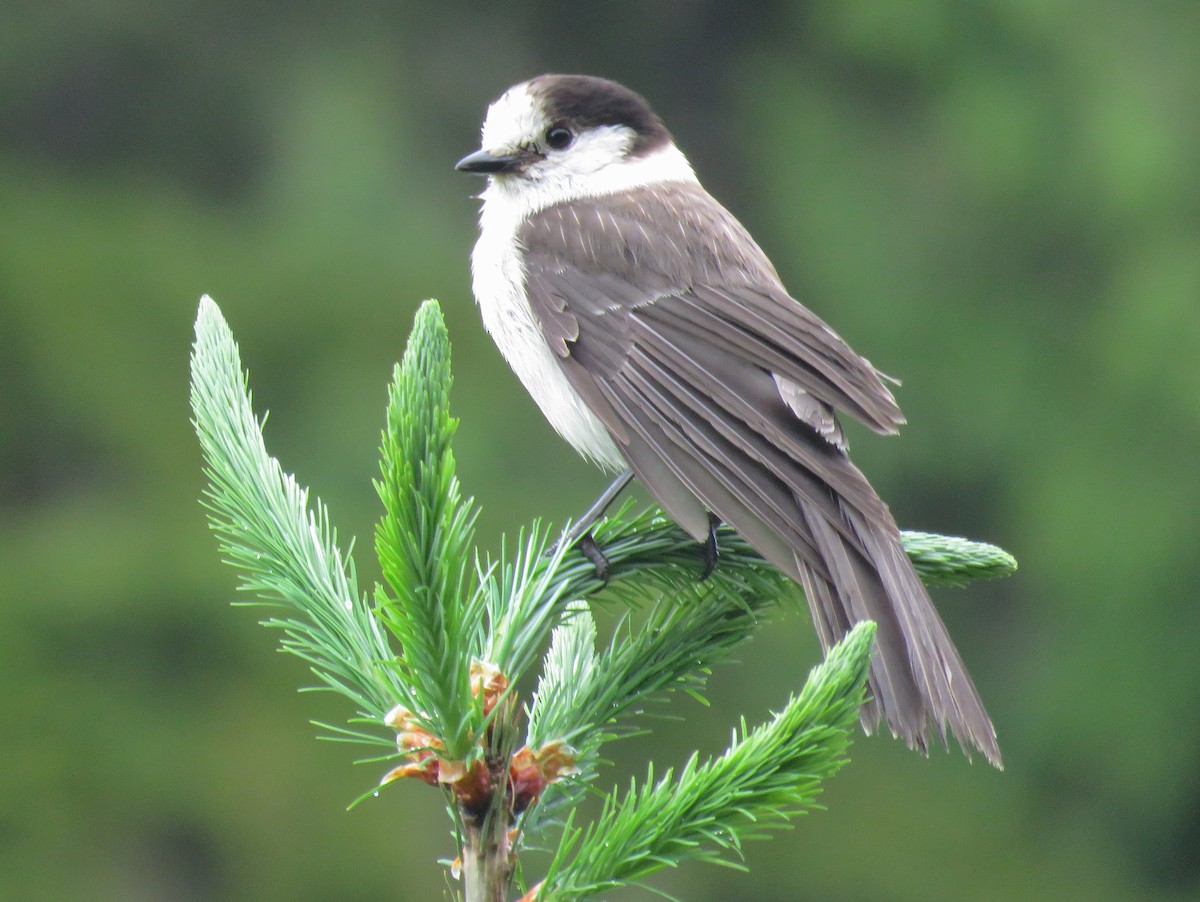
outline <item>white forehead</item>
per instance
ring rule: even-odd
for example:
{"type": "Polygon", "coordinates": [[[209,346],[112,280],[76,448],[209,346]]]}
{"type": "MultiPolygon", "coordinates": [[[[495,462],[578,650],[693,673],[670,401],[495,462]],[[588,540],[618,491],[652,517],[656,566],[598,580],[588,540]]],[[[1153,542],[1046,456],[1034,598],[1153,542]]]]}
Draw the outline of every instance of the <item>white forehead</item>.
{"type": "Polygon", "coordinates": [[[541,134],[547,124],[540,102],[529,89],[528,83],[521,83],[509,89],[489,107],[482,128],[482,148],[490,150],[514,149],[541,134]]]}

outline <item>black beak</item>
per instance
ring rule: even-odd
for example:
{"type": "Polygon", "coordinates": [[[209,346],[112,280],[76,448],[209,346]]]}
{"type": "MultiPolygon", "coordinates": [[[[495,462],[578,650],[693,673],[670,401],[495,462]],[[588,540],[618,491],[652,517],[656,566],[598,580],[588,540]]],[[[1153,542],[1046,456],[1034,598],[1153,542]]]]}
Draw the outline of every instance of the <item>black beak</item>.
{"type": "Polygon", "coordinates": [[[517,155],[501,156],[496,156],[485,150],[479,150],[464,157],[455,165],[455,169],[462,172],[486,175],[511,171],[516,166],[518,159],[517,155]]]}

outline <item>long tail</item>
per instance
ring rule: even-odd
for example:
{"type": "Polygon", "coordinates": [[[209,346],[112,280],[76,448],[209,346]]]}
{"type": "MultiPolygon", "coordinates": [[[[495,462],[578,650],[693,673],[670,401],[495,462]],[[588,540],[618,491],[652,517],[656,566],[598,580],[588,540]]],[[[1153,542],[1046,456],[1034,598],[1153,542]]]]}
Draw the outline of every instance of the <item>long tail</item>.
{"type": "Polygon", "coordinates": [[[765,557],[803,585],[821,644],[827,651],[858,622],[869,619],[877,623],[876,648],[870,679],[871,698],[862,710],[861,721],[868,733],[884,718],[893,734],[918,751],[928,751],[928,734],[935,728],[945,741],[948,730],[969,756],[973,747],[998,769],[1002,766],[995,730],[972,681],[942,621],[905,552],[893,517],[845,455],[829,453],[844,478],[866,502],[867,513],[832,489],[793,469],[792,486],[807,478],[810,487],[802,496],[760,465],[749,465],[739,473],[680,454],[668,465],[663,454],[634,434],[624,448],[632,467],[665,510],[699,541],[709,529],[705,509],[714,511],[765,557]]]}
{"type": "Polygon", "coordinates": [[[842,504],[842,512],[857,542],[852,543],[820,514],[810,510],[801,501],[801,509],[828,572],[826,576],[795,555],[795,574],[803,585],[823,648],[828,649],[858,621],[869,619],[877,623],[876,653],[869,682],[873,697],[860,713],[863,728],[870,733],[883,717],[893,734],[915,749],[926,752],[929,729],[936,726],[945,743],[947,730],[952,733],[969,757],[971,747],[977,748],[992,765],[1003,768],[995,730],[973,683],[941,619],[906,554],[894,522],[868,522],[864,516],[842,504]]]}

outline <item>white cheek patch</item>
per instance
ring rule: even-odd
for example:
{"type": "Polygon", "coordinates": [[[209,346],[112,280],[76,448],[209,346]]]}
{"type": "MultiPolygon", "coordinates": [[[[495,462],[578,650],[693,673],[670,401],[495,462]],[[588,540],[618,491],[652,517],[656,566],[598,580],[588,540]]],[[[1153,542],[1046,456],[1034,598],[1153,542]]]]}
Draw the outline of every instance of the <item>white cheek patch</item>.
{"type": "Polygon", "coordinates": [[[623,162],[635,139],[633,130],[625,126],[612,125],[593,128],[578,135],[570,146],[564,150],[549,153],[544,161],[540,161],[530,168],[529,175],[533,178],[553,178],[563,176],[575,178],[585,177],[601,170],[606,166],[623,162]]]}

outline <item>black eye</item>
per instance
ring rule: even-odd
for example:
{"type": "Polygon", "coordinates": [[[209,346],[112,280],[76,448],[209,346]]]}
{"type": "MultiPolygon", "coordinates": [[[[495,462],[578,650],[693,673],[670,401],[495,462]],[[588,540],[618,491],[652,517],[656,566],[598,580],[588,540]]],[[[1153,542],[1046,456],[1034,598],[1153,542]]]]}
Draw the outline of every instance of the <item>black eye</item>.
{"type": "Polygon", "coordinates": [[[564,149],[570,145],[574,136],[570,130],[564,127],[558,126],[553,126],[548,128],[545,134],[545,142],[551,149],[560,150],[564,149]]]}

